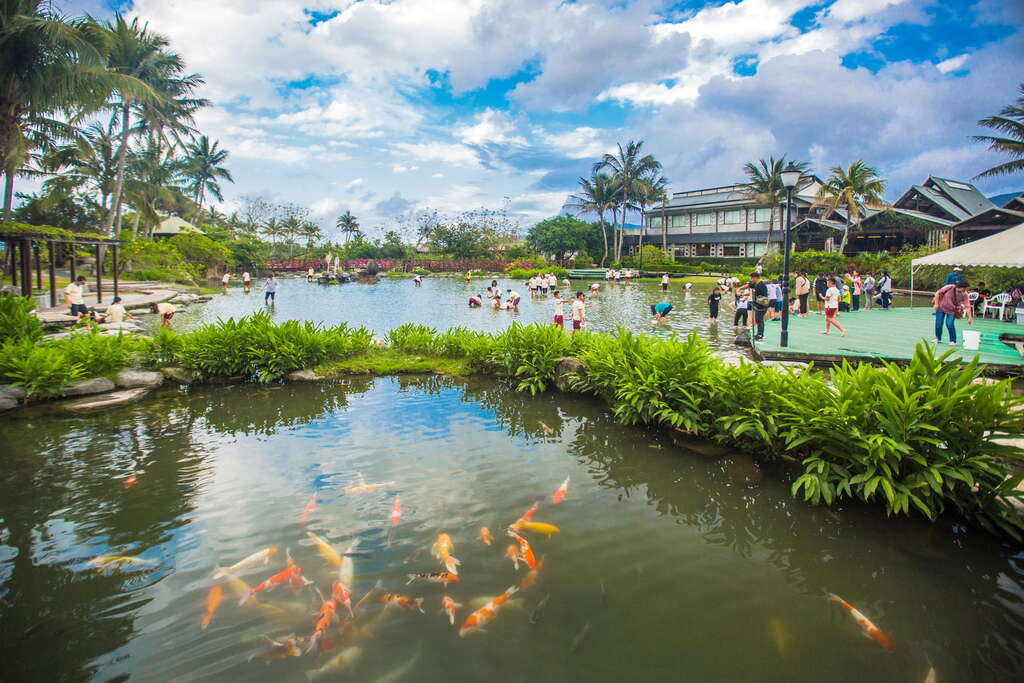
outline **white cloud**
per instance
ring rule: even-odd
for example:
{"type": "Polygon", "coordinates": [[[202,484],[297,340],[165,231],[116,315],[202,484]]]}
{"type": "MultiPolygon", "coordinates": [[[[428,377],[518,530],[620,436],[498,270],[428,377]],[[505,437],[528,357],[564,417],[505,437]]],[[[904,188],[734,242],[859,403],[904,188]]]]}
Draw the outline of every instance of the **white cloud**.
{"type": "Polygon", "coordinates": [[[545,134],[543,138],[545,142],[558,152],[572,159],[599,159],[604,153],[614,151],[615,145],[604,140],[604,131],[589,126],[582,126],[566,132],[554,134],[545,134]]]}
{"type": "Polygon", "coordinates": [[[394,153],[424,162],[439,162],[476,168],[480,167],[480,161],[476,152],[464,144],[432,141],[420,143],[397,143],[393,145],[394,153]]]}
{"type": "Polygon", "coordinates": [[[351,181],[343,188],[347,191],[357,187],[363,185],[365,179],[361,178],[356,178],[351,181]]]}
{"type": "Polygon", "coordinates": [[[413,165],[408,166],[400,165],[395,165],[392,167],[392,171],[397,174],[400,174],[417,170],[420,167],[413,165]]]}
{"type": "Polygon", "coordinates": [[[471,145],[505,144],[528,145],[527,141],[522,136],[514,135],[515,127],[510,116],[505,112],[489,108],[476,116],[472,125],[467,125],[456,129],[455,134],[464,142],[471,145]]]}
{"type": "Polygon", "coordinates": [[[431,177],[437,179],[444,178],[444,174],[439,172],[438,173],[434,173],[431,177]]]}
{"type": "Polygon", "coordinates": [[[936,68],[943,73],[948,73],[960,69],[966,62],[969,56],[968,54],[961,54],[961,55],[950,58],[936,64],[936,68]]]}
{"type": "Polygon", "coordinates": [[[334,215],[341,206],[341,201],[333,197],[326,197],[312,202],[309,207],[310,213],[314,218],[322,218],[334,215]]]}

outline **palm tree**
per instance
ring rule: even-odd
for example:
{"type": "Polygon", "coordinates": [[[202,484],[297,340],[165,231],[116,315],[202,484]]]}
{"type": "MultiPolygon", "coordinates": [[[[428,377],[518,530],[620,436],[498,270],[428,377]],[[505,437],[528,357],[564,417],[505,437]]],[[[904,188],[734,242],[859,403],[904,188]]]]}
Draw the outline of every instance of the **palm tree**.
{"type": "Polygon", "coordinates": [[[140,84],[120,75],[108,73],[104,67],[105,44],[101,33],[89,21],[71,21],[53,10],[48,0],[5,0],[0,6],[0,148],[0,171],[5,175],[3,220],[9,220],[15,179],[27,161],[35,141],[26,126],[34,119],[36,131],[52,134],[42,123],[57,111],[74,109],[86,113],[102,106],[114,86],[139,94],[140,84]]]}
{"type": "Polygon", "coordinates": [[[120,14],[104,26],[109,40],[108,69],[113,73],[131,76],[148,86],[149,96],[141,98],[134,92],[118,88],[114,109],[120,116],[121,141],[117,157],[117,169],[114,182],[112,206],[106,213],[101,224],[101,234],[110,234],[115,218],[121,211],[125,163],[132,133],[131,112],[139,105],[150,108],[150,112],[162,112],[187,117],[191,115],[188,110],[180,110],[169,103],[167,94],[172,93],[180,97],[188,93],[202,81],[196,76],[182,76],[184,64],[180,56],[166,50],[170,43],[166,37],[150,31],[147,25],[140,25],[137,18],[128,21],[120,14]]]}
{"type": "Polygon", "coordinates": [[[100,198],[99,205],[101,212],[106,212],[112,191],[116,167],[116,138],[112,124],[107,126],[94,122],[79,131],[78,135],[69,143],[53,150],[43,161],[51,176],[43,185],[47,194],[54,192],[64,195],[83,189],[100,198]]]}
{"type": "Polygon", "coordinates": [[[133,230],[138,234],[140,219],[143,234],[148,237],[164,215],[172,213],[182,213],[191,205],[185,194],[186,188],[183,164],[169,156],[156,141],[150,140],[141,148],[130,153],[126,162],[127,169],[124,184],[124,197],[136,213],[136,224],[133,230]]]}
{"type": "Polygon", "coordinates": [[[322,237],[322,232],[319,225],[311,221],[303,221],[300,230],[300,236],[306,239],[306,249],[311,249],[314,243],[322,237]]]}
{"type": "MultiPolygon", "coordinates": [[[[636,203],[641,212],[641,230],[639,236],[639,248],[642,252],[644,231],[643,227],[646,210],[656,203],[667,199],[667,180],[658,170],[653,170],[641,179],[637,191],[636,203]]],[[[662,217],[663,235],[663,242],[667,242],[667,236],[664,230],[665,217],[663,213],[662,217]]]]}
{"type": "Polygon", "coordinates": [[[1004,136],[971,136],[975,141],[989,143],[989,150],[1010,156],[1011,160],[981,172],[975,178],[1007,175],[1024,171],[1024,82],[1019,87],[1020,97],[1012,104],[1003,107],[997,115],[978,120],[978,125],[1000,132],[1004,136]]]}
{"type": "Polygon", "coordinates": [[[610,171],[618,189],[616,194],[618,209],[621,213],[621,223],[620,234],[616,240],[615,251],[616,261],[621,260],[621,252],[626,220],[629,208],[638,208],[638,199],[645,191],[647,178],[661,169],[661,164],[651,155],[641,156],[643,141],[631,141],[624,147],[618,143],[618,155],[605,154],[602,160],[596,163],[593,168],[594,173],[606,170],[610,171]]]}
{"type": "Polygon", "coordinates": [[[349,209],[346,212],[338,217],[336,222],[336,226],[345,236],[345,243],[346,243],[359,232],[359,224],[356,218],[349,209]]]}
{"type": "Polygon", "coordinates": [[[616,187],[611,176],[606,173],[595,173],[590,179],[579,177],[580,192],[570,196],[569,205],[577,209],[577,215],[592,213],[597,214],[602,233],[603,243],[603,254],[599,265],[604,268],[609,252],[608,239],[604,214],[612,209],[615,204],[616,187]]]}
{"type": "Polygon", "coordinates": [[[194,201],[202,208],[207,190],[219,201],[223,201],[223,196],[217,179],[222,178],[233,183],[231,173],[222,165],[229,155],[229,151],[218,148],[218,140],[211,145],[208,137],[204,135],[197,140],[186,145],[185,174],[189,181],[189,190],[194,201]]]}
{"type": "MultiPolygon", "coordinates": [[[[776,207],[785,201],[787,194],[781,174],[787,163],[785,155],[777,159],[771,156],[767,160],[761,159],[756,163],[748,162],[743,166],[748,181],[744,196],[770,208],[770,213],[768,234],[765,249],[765,254],[771,250],[772,236],[776,212],[776,207]]],[[[794,162],[794,166],[804,174],[810,165],[806,162],[794,162]]],[[[780,215],[780,224],[782,219],[780,215]]]]}
{"type": "Polygon", "coordinates": [[[272,244],[276,244],[276,239],[284,235],[284,230],[279,220],[272,217],[267,220],[264,226],[260,229],[260,233],[271,238],[272,244]]]}
{"type": "Polygon", "coordinates": [[[845,219],[845,226],[839,252],[844,253],[852,223],[859,226],[862,219],[864,206],[884,206],[883,196],[887,181],[880,178],[876,169],[859,160],[850,164],[848,168],[832,167],[830,176],[819,190],[814,206],[825,207],[823,218],[838,211],[842,211],[845,219]]]}

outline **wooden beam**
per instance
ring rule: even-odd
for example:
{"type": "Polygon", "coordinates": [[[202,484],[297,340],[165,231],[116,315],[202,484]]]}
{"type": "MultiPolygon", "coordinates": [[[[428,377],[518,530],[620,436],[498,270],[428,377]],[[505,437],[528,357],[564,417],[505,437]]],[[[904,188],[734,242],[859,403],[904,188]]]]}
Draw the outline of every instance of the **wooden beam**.
{"type": "Polygon", "coordinates": [[[50,299],[50,303],[51,307],[57,307],[56,282],[55,246],[53,242],[47,242],[48,255],[48,259],[50,299]]]}
{"type": "Polygon", "coordinates": [[[37,284],[37,289],[42,289],[42,275],[40,251],[40,246],[37,244],[33,244],[33,253],[35,264],[37,284]]]}
{"type": "Polygon", "coordinates": [[[103,261],[102,263],[103,255],[103,246],[99,245],[96,245],[96,276],[97,298],[97,303],[102,303],[102,281],[103,261]]]}
{"type": "Polygon", "coordinates": [[[6,248],[7,246],[5,257],[9,258],[12,281],[12,286],[17,287],[18,285],[18,272],[17,249],[17,241],[6,241],[6,248]]]}
{"type": "Polygon", "coordinates": [[[115,243],[112,247],[112,267],[113,289],[113,294],[115,298],[119,296],[118,252],[119,247],[115,243]]]}
{"type": "Polygon", "coordinates": [[[67,245],[70,253],[70,262],[69,269],[70,281],[74,282],[77,276],[76,262],[75,245],[72,243],[67,245]]]}
{"type": "Polygon", "coordinates": [[[31,240],[25,239],[21,245],[22,291],[24,296],[31,297],[32,293],[31,260],[31,240]]]}

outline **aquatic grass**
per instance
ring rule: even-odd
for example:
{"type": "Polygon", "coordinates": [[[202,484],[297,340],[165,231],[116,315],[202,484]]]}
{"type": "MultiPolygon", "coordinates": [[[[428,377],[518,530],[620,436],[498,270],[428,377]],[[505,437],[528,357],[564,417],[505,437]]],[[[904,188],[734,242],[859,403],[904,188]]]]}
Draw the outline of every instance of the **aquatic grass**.
{"type": "Polygon", "coordinates": [[[55,343],[37,344],[27,339],[16,342],[10,342],[0,347],[0,382],[7,383],[24,388],[29,398],[44,398],[60,395],[62,388],[68,384],[86,377],[86,372],[82,367],[68,362],[66,355],[60,345],[55,343]]]}
{"type": "Polygon", "coordinates": [[[330,377],[349,375],[437,374],[460,376],[471,374],[475,372],[467,359],[427,355],[418,355],[392,349],[372,349],[365,353],[317,366],[316,371],[319,375],[330,377]]]}

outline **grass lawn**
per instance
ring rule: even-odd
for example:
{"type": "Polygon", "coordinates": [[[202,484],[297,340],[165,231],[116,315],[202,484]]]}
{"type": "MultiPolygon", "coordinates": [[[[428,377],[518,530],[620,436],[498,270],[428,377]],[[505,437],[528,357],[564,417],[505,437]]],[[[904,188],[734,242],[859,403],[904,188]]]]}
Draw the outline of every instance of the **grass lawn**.
{"type": "Polygon", "coordinates": [[[432,373],[458,376],[472,373],[468,360],[436,357],[425,355],[410,354],[390,349],[375,349],[361,355],[319,367],[316,372],[321,375],[330,377],[367,374],[378,375],[416,373],[432,373]]]}

